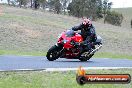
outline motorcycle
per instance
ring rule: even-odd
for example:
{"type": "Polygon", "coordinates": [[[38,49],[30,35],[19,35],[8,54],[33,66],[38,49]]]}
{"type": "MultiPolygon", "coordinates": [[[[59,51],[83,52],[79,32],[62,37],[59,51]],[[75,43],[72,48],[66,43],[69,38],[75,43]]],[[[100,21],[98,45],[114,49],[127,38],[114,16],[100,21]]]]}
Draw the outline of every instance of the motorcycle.
{"type": "Polygon", "coordinates": [[[102,38],[99,36],[97,36],[97,39],[94,45],[90,51],[86,49],[87,45],[80,45],[83,40],[82,36],[78,33],[73,31],[74,30],[69,30],[62,32],[58,39],[58,42],[53,46],[49,49],[46,56],[49,61],[53,61],[59,58],[74,59],[79,59],[81,61],[86,61],[90,59],[95,53],[97,51],[102,47],[102,38]]]}

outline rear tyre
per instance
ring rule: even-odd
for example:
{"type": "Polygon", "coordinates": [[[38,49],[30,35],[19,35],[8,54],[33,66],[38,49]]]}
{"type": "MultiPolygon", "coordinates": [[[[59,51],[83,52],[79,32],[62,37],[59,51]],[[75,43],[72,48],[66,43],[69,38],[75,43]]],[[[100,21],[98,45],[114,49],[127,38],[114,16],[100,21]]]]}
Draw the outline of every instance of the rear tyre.
{"type": "Polygon", "coordinates": [[[53,61],[59,58],[59,51],[57,50],[59,50],[57,46],[55,45],[51,47],[48,51],[46,56],[49,61],[53,61]]]}
{"type": "Polygon", "coordinates": [[[81,61],[86,61],[90,59],[94,54],[90,55],[88,56],[90,57],[82,57],[78,59],[81,61]]]}

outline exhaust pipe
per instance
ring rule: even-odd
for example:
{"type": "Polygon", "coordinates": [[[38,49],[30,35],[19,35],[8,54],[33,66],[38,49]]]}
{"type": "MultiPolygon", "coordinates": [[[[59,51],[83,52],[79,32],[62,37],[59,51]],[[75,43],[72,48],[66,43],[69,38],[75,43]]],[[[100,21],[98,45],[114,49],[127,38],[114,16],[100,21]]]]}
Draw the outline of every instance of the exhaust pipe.
{"type": "Polygon", "coordinates": [[[91,55],[98,51],[100,48],[101,50],[102,45],[101,43],[98,47],[91,52],[89,53],[90,52],[86,52],[82,55],[84,56],[87,57],[89,57],[89,55],[91,55]]]}
{"type": "Polygon", "coordinates": [[[98,47],[91,52],[90,53],[89,55],[91,55],[98,51],[100,48],[101,50],[102,45],[101,43],[98,47]]]}

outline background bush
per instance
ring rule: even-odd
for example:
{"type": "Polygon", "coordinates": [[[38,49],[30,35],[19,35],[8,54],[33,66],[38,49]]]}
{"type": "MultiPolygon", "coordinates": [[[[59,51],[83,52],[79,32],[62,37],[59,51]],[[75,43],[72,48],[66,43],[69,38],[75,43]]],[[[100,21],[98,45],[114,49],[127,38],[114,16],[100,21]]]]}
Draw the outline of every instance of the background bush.
{"type": "Polygon", "coordinates": [[[113,25],[120,26],[121,26],[121,24],[123,20],[123,15],[117,12],[113,11],[109,11],[106,16],[105,19],[105,21],[113,25]]]}

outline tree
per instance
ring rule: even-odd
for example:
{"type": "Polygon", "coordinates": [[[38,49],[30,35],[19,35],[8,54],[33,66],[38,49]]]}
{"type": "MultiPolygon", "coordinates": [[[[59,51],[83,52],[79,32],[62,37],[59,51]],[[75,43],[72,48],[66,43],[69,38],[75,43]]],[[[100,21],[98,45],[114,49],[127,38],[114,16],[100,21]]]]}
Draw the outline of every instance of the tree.
{"type": "Polygon", "coordinates": [[[38,9],[40,5],[39,0],[34,0],[34,8],[37,9],[38,9]]]}
{"type": "Polygon", "coordinates": [[[83,17],[84,16],[93,18],[93,20],[98,18],[99,14],[101,15],[102,13],[102,1],[100,0],[71,0],[73,1],[69,4],[67,9],[70,10],[67,12],[71,15],[78,17],[83,17]]]}
{"type": "Polygon", "coordinates": [[[97,8],[98,6],[97,11],[96,13],[98,18],[103,18],[102,11],[102,0],[97,0],[97,8]]]}
{"type": "Polygon", "coordinates": [[[109,12],[111,8],[112,4],[112,2],[108,2],[108,0],[104,0],[103,3],[103,7],[102,5],[103,9],[104,19],[104,24],[105,22],[106,16],[109,12]]]}
{"type": "Polygon", "coordinates": [[[55,0],[54,6],[55,10],[55,13],[59,14],[60,12],[61,14],[62,3],[61,5],[60,0],[55,0]]]}
{"type": "Polygon", "coordinates": [[[54,2],[55,4],[54,0],[48,0],[48,4],[49,8],[50,11],[54,11],[54,2]]]}
{"type": "Polygon", "coordinates": [[[132,18],[131,20],[131,29],[132,27],[132,18]]]}
{"type": "Polygon", "coordinates": [[[15,1],[19,3],[19,6],[21,9],[22,5],[25,7],[29,1],[30,0],[17,0],[15,1]]]}
{"type": "Polygon", "coordinates": [[[45,7],[47,3],[47,1],[45,0],[38,0],[38,2],[43,9],[45,9],[45,7]]]}
{"type": "Polygon", "coordinates": [[[33,0],[30,0],[31,6],[30,6],[32,9],[33,5],[33,0]]]}
{"type": "Polygon", "coordinates": [[[10,0],[7,0],[8,5],[10,5],[10,0]]]}
{"type": "Polygon", "coordinates": [[[120,26],[121,26],[121,24],[123,20],[123,15],[117,12],[113,11],[109,11],[106,16],[105,21],[113,25],[120,26]]]}
{"type": "Polygon", "coordinates": [[[67,4],[70,0],[61,0],[63,12],[64,12],[64,16],[66,14],[67,4]]]}
{"type": "Polygon", "coordinates": [[[49,0],[48,3],[50,10],[51,11],[53,11],[58,14],[61,13],[62,7],[62,3],[61,5],[60,0],[49,0]]]}
{"type": "Polygon", "coordinates": [[[67,9],[69,10],[69,14],[74,16],[77,17],[83,17],[84,9],[85,5],[84,4],[86,3],[83,3],[87,0],[74,0],[69,4],[67,9]]]}
{"type": "Polygon", "coordinates": [[[10,4],[15,7],[17,3],[16,0],[12,0],[14,1],[10,1],[10,4]]]}

